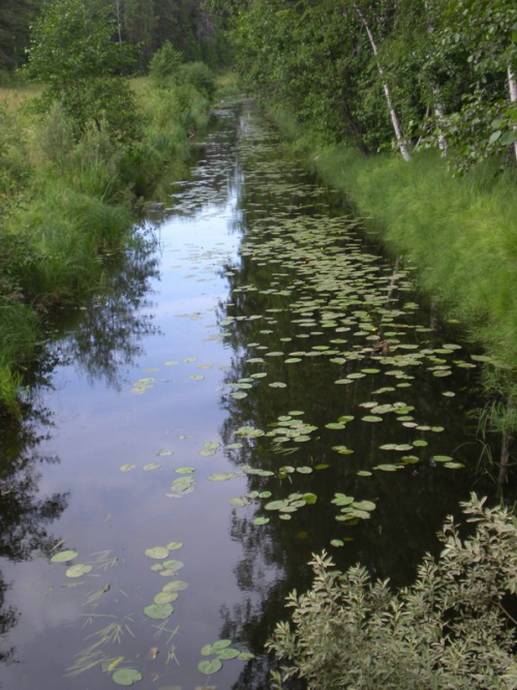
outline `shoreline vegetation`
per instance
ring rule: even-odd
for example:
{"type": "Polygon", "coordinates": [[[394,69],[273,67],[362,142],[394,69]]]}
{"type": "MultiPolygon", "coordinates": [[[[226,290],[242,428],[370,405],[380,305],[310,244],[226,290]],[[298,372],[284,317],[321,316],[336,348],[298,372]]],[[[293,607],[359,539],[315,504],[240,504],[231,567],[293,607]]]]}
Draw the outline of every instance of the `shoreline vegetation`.
{"type": "Polygon", "coordinates": [[[112,254],[124,250],[144,199],[149,199],[165,173],[171,181],[183,174],[191,153],[194,137],[207,128],[215,86],[211,73],[201,62],[183,65],[184,78],[180,81],[140,77],[126,80],[134,94],[140,134],[129,144],[114,136],[105,123],[87,125],[79,136],[75,136],[71,119],[57,101],[44,113],[37,107],[42,89],[28,86],[4,88],[0,94],[0,208],[2,213],[0,263],[0,407],[4,413],[18,415],[25,373],[38,355],[47,324],[63,305],[79,304],[101,284],[112,254]],[[197,79],[202,72],[204,83],[197,79]]]}

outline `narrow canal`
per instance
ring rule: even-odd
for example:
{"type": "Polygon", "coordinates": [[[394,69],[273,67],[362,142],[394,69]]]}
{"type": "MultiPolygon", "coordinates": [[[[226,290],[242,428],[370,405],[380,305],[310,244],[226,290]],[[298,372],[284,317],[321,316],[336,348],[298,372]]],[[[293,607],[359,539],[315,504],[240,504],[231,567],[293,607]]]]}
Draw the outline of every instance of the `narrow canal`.
{"type": "Polygon", "coordinates": [[[362,232],[361,223],[340,200],[283,153],[276,134],[248,102],[220,109],[189,179],[172,185],[170,210],[135,229],[135,240],[122,257],[115,257],[104,292],[64,317],[49,342],[21,423],[1,432],[0,516],[0,685],[8,690],[101,690],[132,683],[144,690],[267,690],[269,662],[262,648],[275,623],[286,615],[282,603],[289,589],[308,587],[310,554],[326,549],[341,569],[361,560],[373,575],[408,583],[423,552],[436,549],[435,533],[447,513],[454,512],[472,488],[485,490],[477,465],[481,451],[470,412],[477,406],[478,366],[454,324],[439,324],[415,292],[411,267],[391,261],[362,232]]]}

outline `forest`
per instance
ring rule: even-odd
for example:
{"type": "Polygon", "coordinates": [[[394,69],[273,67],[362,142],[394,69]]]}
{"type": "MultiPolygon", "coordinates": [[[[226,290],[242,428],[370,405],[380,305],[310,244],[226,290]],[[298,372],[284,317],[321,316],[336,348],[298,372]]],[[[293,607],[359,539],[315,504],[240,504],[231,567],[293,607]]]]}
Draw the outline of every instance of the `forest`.
{"type": "Polygon", "coordinates": [[[517,598],[517,4],[509,0],[7,0],[0,4],[0,687],[20,690],[131,686],[169,690],[516,690],[517,598]]]}

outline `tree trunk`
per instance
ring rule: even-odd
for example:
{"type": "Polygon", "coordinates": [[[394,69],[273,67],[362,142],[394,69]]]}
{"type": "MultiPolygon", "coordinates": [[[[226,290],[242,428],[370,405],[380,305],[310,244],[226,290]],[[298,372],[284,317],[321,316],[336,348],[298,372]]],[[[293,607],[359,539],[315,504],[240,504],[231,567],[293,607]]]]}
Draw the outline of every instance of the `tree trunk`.
{"type": "MultiPolygon", "coordinates": [[[[509,64],[507,69],[509,90],[510,96],[510,101],[513,103],[517,101],[517,80],[514,72],[511,65],[509,64]]],[[[514,141],[513,147],[516,160],[517,162],[517,141],[514,141]]],[[[517,125],[513,125],[513,129],[517,135],[517,125]]]]}
{"type": "Polygon", "coordinates": [[[365,29],[374,55],[379,75],[381,79],[389,113],[399,150],[404,160],[411,161],[411,155],[403,134],[399,119],[393,105],[390,88],[385,78],[384,71],[378,57],[378,50],[371,30],[363,14],[357,5],[354,4],[354,8],[359,18],[365,29]]]}
{"type": "MultiPolygon", "coordinates": [[[[441,101],[441,97],[439,87],[434,83],[432,83],[433,103],[433,108],[439,130],[438,139],[438,145],[442,155],[442,157],[447,157],[448,151],[448,143],[442,128],[445,117],[443,105],[441,101]]],[[[425,0],[424,4],[427,15],[427,31],[429,35],[432,35],[434,31],[434,26],[432,22],[432,16],[430,12],[429,4],[427,0],[425,0]]]]}
{"type": "Polygon", "coordinates": [[[120,46],[122,43],[122,39],[121,18],[121,13],[120,0],[115,0],[116,14],[117,22],[118,42],[120,46]]]}
{"type": "Polygon", "coordinates": [[[438,139],[438,145],[442,155],[442,157],[447,157],[448,153],[448,143],[443,131],[442,126],[445,116],[443,107],[439,96],[440,96],[438,87],[434,86],[433,87],[434,107],[434,111],[439,130],[438,139]]]}

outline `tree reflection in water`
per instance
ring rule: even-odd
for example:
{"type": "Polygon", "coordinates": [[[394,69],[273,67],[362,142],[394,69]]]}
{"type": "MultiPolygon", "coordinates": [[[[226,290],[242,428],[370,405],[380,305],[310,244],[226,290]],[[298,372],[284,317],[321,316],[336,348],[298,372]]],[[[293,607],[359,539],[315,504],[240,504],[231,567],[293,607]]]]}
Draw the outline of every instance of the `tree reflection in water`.
{"type": "MultiPolygon", "coordinates": [[[[50,463],[60,463],[59,457],[40,455],[37,447],[52,436],[53,418],[42,399],[52,386],[52,376],[57,366],[73,362],[82,368],[91,380],[104,379],[109,386],[119,387],[118,377],[121,367],[130,365],[141,352],[140,341],[146,335],[155,332],[151,316],[143,311],[149,306],[148,297],[151,279],[157,277],[157,238],[153,227],[144,226],[136,230],[127,248],[119,255],[109,258],[101,282],[90,295],[84,295],[79,309],[64,309],[59,319],[55,318],[48,328],[52,336],[45,344],[38,360],[27,375],[28,389],[24,399],[22,416],[17,420],[0,418],[0,558],[13,562],[27,561],[37,556],[48,557],[60,539],[49,531],[51,523],[60,517],[66,509],[69,496],[65,492],[42,497],[39,489],[43,465],[50,463]]],[[[4,639],[19,619],[19,613],[7,603],[6,596],[10,586],[0,570],[0,639],[4,639]]],[[[15,661],[15,649],[1,645],[0,662],[9,663],[15,661]]]]}

